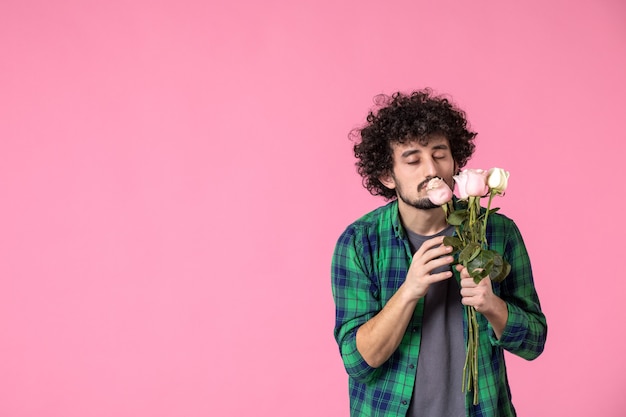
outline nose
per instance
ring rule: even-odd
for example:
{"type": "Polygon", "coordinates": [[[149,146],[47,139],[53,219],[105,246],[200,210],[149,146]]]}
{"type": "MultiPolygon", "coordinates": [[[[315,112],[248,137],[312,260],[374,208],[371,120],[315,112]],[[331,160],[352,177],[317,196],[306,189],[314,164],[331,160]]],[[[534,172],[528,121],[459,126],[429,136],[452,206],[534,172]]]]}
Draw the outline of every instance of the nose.
{"type": "Polygon", "coordinates": [[[424,158],[423,164],[424,170],[424,174],[429,177],[433,177],[437,176],[437,172],[435,160],[431,157],[427,157],[429,158],[424,158]]]}

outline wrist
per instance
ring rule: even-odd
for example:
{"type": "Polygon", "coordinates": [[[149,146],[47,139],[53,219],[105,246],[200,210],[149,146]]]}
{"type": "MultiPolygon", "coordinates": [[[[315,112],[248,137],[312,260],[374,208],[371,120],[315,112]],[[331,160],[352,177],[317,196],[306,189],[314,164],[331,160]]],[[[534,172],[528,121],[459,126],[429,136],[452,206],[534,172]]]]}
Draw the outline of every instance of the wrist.
{"type": "Polygon", "coordinates": [[[490,307],[483,312],[481,312],[489,322],[491,325],[498,340],[503,333],[506,326],[508,319],[508,307],[506,302],[500,298],[494,295],[494,300],[490,307]]]}
{"type": "Polygon", "coordinates": [[[399,288],[397,292],[396,291],[396,296],[401,303],[409,305],[416,305],[417,301],[425,296],[425,291],[423,294],[419,289],[411,288],[409,285],[408,286],[406,280],[399,288]]]}

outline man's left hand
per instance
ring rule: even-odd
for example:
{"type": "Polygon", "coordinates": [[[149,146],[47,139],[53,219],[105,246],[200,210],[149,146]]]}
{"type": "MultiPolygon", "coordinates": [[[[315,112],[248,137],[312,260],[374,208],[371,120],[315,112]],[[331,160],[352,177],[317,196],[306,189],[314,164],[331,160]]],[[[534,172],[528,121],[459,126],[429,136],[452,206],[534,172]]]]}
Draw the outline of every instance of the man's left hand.
{"type": "Polygon", "coordinates": [[[462,304],[474,307],[476,311],[484,315],[491,324],[498,339],[504,330],[508,316],[508,309],[506,303],[499,297],[493,293],[492,284],[489,277],[485,277],[477,284],[470,275],[467,269],[462,265],[457,265],[456,268],[460,273],[461,281],[461,288],[462,304]]]}

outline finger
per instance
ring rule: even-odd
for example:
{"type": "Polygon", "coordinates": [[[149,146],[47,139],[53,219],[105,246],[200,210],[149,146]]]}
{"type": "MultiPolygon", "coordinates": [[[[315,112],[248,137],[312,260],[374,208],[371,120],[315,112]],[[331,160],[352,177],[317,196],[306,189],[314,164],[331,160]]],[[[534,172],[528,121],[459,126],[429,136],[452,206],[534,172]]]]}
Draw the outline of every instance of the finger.
{"type": "Polygon", "coordinates": [[[476,287],[479,285],[473,280],[475,279],[468,274],[470,273],[462,273],[461,276],[461,286],[464,287],[469,287],[471,288],[476,287]]]}
{"type": "Polygon", "coordinates": [[[431,260],[426,263],[425,267],[430,271],[432,271],[440,267],[447,266],[451,264],[454,260],[455,259],[451,256],[442,256],[431,260]]]}
{"type": "Polygon", "coordinates": [[[489,276],[487,276],[481,280],[478,285],[481,285],[485,287],[491,288],[491,280],[489,276]]]}
{"type": "Polygon", "coordinates": [[[466,267],[461,264],[457,264],[455,267],[461,274],[462,277],[468,277],[470,276],[469,271],[466,267]]]}
{"type": "MultiPolygon", "coordinates": [[[[435,247],[426,251],[422,253],[416,253],[416,256],[419,256],[423,263],[427,263],[438,258],[442,258],[451,253],[453,249],[451,246],[447,246],[441,245],[442,246],[435,247]]],[[[453,261],[452,257],[451,260],[449,263],[453,261]]]]}
{"type": "Polygon", "coordinates": [[[460,282],[461,289],[462,288],[475,288],[476,286],[476,285],[473,280],[474,279],[468,278],[462,278],[460,282]]]}
{"type": "Polygon", "coordinates": [[[438,268],[444,267],[445,269],[449,269],[450,265],[454,260],[453,257],[447,256],[443,256],[437,258],[428,260],[424,259],[414,259],[410,268],[412,270],[417,273],[426,275],[430,274],[438,268]]]}
{"type": "Polygon", "coordinates": [[[489,277],[485,277],[480,281],[478,285],[479,287],[482,291],[485,296],[489,296],[489,295],[493,294],[493,290],[490,278],[489,277]]]}
{"type": "Polygon", "coordinates": [[[485,295],[489,292],[486,288],[477,286],[478,285],[465,284],[467,285],[462,285],[460,290],[462,295],[472,297],[477,296],[481,296],[485,295]]]}
{"type": "Polygon", "coordinates": [[[452,275],[452,271],[446,271],[442,272],[433,274],[430,275],[429,280],[431,284],[433,283],[442,281],[448,279],[453,276],[452,275]]]}
{"type": "Polygon", "coordinates": [[[477,294],[474,288],[469,288],[465,287],[460,290],[460,293],[463,298],[470,298],[476,296],[477,294]]]}
{"type": "Polygon", "coordinates": [[[443,243],[444,236],[439,236],[428,240],[423,243],[420,248],[417,252],[420,256],[424,256],[428,252],[439,249],[447,251],[449,247],[444,246],[443,243]]]}
{"type": "MultiPolygon", "coordinates": [[[[472,306],[476,308],[479,303],[477,303],[475,297],[465,297],[461,299],[461,303],[464,305],[468,306],[472,306]]],[[[475,310],[478,311],[478,310],[479,309],[475,310]]]]}
{"type": "Polygon", "coordinates": [[[460,275],[461,279],[467,279],[471,278],[471,277],[467,268],[460,264],[458,264],[454,267],[460,272],[460,275]]]}
{"type": "Polygon", "coordinates": [[[445,236],[439,236],[432,238],[425,241],[422,245],[422,247],[428,248],[425,250],[428,250],[432,248],[443,244],[443,239],[444,241],[445,236]]]}

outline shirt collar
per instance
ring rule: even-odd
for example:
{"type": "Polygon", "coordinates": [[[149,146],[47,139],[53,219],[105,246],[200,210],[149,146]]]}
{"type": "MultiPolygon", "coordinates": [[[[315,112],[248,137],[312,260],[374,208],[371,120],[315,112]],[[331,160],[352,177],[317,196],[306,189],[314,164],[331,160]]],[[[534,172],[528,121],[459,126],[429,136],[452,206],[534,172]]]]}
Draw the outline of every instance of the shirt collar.
{"type": "Polygon", "coordinates": [[[404,239],[405,235],[404,228],[400,220],[398,205],[397,199],[389,204],[390,214],[391,223],[394,231],[395,236],[400,239],[404,239]]]}
{"type": "MultiPolygon", "coordinates": [[[[406,237],[406,233],[400,219],[398,205],[398,200],[396,199],[388,204],[390,212],[390,217],[395,236],[400,239],[404,239],[406,237]]],[[[459,200],[454,194],[452,198],[453,205],[456,209],[458,208],[459,200]]]]}

